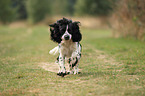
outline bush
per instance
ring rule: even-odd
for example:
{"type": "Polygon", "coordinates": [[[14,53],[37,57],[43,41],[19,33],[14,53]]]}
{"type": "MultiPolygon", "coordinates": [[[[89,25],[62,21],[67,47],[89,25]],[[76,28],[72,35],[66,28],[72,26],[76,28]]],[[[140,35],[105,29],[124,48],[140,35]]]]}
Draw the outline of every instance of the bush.
{"type": "Polygon", "coordinates": [[[111,2],[115,0],[77,0],[75,7],[75,12],[76,10],[75,15],[91,15],[95,16],[93,15],[97,16],[104,15],[108,15],[112,10],[112,5],[113,3],[111,2]]]}
{"type": "Polygon", "coordinates": [[[5,23],[10,22],[14,20],[16,16],[16,9],[14,8],[12,8],[12,4],[11,0],[0,0],[0,10],[1,8],[0,13],[0,21],[5,24],[5,23]]]}
{"type": "Polygon", "coordinates": [[[27,18],[27,14],[25,4],[25,0],[12,0],[12,7],[16,9],[17,9],[16,12],[16,18],[17,20],[26,19],[27,18]]]}
{"type": "Polygon", "coordinates": [[[49,10],[50,0],[42,0],[44,1],[40,0],[27,0],[26,2],[26,6],[28,17],[28,21],[31,23],[38,23],[36,22],[43,20],[41,19],[45,19],[44,18],[48,13],[49,15],[49,10]]]}
{"type": "Polygon", "coordinates": [[[73,15],[74,11],[74,5],[76,1],[77,0],[53,0],[51,8],[51,11],[52,15],[63,15],[61,16],[68,15],[73,15]]]}
{"type": "Polygon", "coordinates": [[[115,24],[115,23],[112,24],[116,26],[114,26],[113,25],[114,30],[113,35],[116,37],[131,37],[141,40],[143,40],[144,42],[145,38],[145,16],[144,18],[145,14],[145,0],[119,0],[121,1],[117,2],[116,12],[113,15],[113,22],[116,21],[116,25],[115,24]]]}

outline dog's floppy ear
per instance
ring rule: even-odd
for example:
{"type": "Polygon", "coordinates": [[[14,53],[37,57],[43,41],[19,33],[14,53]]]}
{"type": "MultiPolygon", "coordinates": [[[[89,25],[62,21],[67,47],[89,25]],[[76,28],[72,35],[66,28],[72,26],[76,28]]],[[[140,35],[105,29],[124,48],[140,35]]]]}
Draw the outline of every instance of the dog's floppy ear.
{"type": "Polygon", "coordinates": [[[58,27],[58,24],[56,23],[48,25],[50,26],[50,31],[51,31],[58,27]]]}
{"type": "Polygon", "coordinates": [[[82,38],[82,34],[80,33],[79,26],[80,22],[73,22],[73,37],[72,38],[73,42],[80,42],[82,38]]]}
{"type": "Polygon", "coordinates": [[[55,23],[53,24],[48,25],[51,27],[54,27],[58,24],[55,23]]]}
{"type": "Polygon", "coordinates": [[[50,26],[50,32],[51,40],[53,40],[55,42],[60,43],[61,41],[61,39],[59,29],[59,24],[55,23],[48,26],[50,26]]]}
{"type": "Polygon", "coordinates": [[[80,26],[82,24],[78,21],[73,22],[74,24],[80,26]]]}

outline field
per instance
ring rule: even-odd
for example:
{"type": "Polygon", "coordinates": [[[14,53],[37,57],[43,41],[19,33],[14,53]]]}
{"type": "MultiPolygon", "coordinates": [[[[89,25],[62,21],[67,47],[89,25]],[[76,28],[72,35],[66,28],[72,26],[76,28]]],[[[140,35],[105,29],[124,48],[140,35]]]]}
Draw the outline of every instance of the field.
{"type": "Polygon", "coordinates": [[[117,39],[111,37],[111,30],[107,29],[94,29],[80,28],[83,35],[83,39],[81,43],[83,47],[82,53],[82,57],[80,63],[81,74],[77,75],[69,75],[63,78],[56,75],[56,73],[48,70],[44,68],[48,63],[51,66],[58,66],[54,63],[57,56],[49,55],[49,51],[57,45],[57,44],[51,41],[49,36],[50,34],[47,26],[37,25],[36,26],[30,27],[13,28],[8,26],[0,26],[0,95],[5,96],[38,96],[36,95],[43,96],[89,96],[87,95],[96,96],[145,96],[145,42],[135,41],[137,40],[119,38],[117,39]]]}

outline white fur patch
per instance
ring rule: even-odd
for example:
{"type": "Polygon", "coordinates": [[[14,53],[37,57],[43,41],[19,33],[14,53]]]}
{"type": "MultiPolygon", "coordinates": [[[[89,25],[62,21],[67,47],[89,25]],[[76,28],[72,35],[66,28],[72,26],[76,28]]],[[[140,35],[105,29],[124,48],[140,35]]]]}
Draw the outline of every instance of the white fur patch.
{"type": "Polygon", "coordinates": [[[72,37],[72,36],[68,31],[68,24],[65,32],[62,37],[63,40],[64,38],[64,36],[67,35],[69,36],[69,41],[72,37]]]}

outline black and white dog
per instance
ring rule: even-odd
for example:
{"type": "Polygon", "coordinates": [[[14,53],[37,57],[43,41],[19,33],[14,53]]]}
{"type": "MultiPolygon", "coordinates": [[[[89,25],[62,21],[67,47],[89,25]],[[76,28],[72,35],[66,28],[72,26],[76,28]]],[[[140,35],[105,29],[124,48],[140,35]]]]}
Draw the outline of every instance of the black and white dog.
{"type": "Polygon", "coordinates": [[[55,53],[59,52],[59,57],[58,55],[57,61],[59,65],[59,72],[56,74],[63,77],[64,75],[69,74],[78,74],[79,71],[78,66],[79,61],[81,57],[81,48],[82,48],[80,43],[78,42],[80,42],[82,38],[82,34],[80,33],[79,26],[79,22],[72,22],[72,20],[69,20],[65,18],[59,20],[55,23],[48,26],[50,26],[51,37],[51,41],[52,39],[53,41],[58,43],[58,46],[51,50],[50,51],[49,53],[52,54],[57,54],[55,53]],[[69,65],[69,69],[67,72],[65,66],[65,62],[66,60],[69,65]]]}

